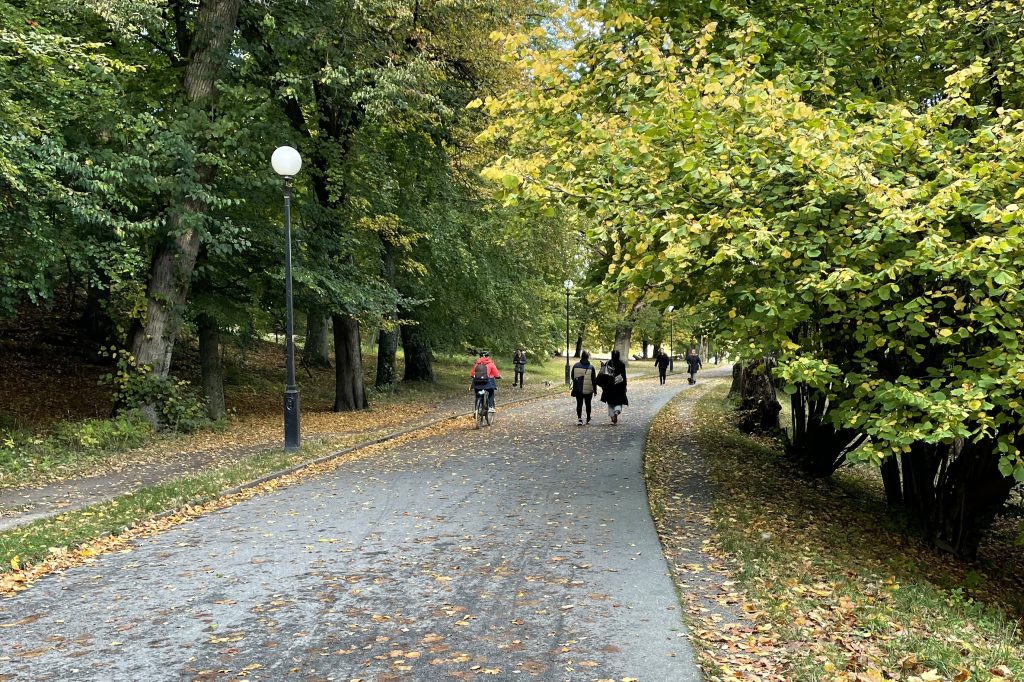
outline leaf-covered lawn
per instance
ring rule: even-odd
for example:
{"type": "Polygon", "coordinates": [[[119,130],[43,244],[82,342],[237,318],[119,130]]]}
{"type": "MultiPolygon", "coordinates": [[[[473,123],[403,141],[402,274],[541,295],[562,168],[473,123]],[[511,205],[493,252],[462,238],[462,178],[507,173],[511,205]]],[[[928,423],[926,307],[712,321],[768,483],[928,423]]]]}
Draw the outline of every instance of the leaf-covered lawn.
{"type": "MultiPolygon", "coordinates": [[[[776,445],[743,436],[731,424],[725,385],[717,385],[700,397],[689,414],[687,394],[661,415],[651,433],[648,452],[648,478],[659,529],[690,617],[692,634],[710,680],[904,681],[1021,679],[1024,674],[1024,643],[1018,625],[1020,596],[1006,585],[993,590],[983,564],[968,565],[916,542],[880,504],[879,481],[857,470],[842,471],[832,480],[808,482],[782,461],[776,445]],[[704,485],[694,489],[693,477],[704,478],[704,485]]],[[[1019,566],[1017,554],[1006,561],[1019,566]]]]}

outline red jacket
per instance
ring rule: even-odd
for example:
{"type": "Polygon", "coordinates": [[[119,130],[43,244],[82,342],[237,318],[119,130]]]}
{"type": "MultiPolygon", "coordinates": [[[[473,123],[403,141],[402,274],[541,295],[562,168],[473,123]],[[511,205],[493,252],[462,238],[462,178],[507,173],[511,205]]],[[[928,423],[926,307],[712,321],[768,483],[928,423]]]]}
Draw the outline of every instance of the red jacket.
{"type": "Polygon", "coordinates": [[[474,364],[470,372],[470,377],[471,379],[475,378],[475,372],[477,365],[482,364],[487,367],[487,375],[489,379],[496,379],[501,377],[500,373],[497,367],[489,357],[481,357],[474,364]]]}

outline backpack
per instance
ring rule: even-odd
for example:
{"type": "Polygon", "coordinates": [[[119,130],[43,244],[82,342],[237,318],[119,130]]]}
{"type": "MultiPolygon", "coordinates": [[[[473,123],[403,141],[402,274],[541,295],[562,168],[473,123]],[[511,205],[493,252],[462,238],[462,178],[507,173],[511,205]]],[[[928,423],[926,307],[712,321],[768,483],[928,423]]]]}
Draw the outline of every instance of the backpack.
{"type": "Polygon", "coordinates": [[[474,370],[474,381],[480,382],[484,382],[488,381],[488,370],[487,366],[483,363],[476,363],[474,370]]]}
{"type": "Polygon", "coordinates": [[[612,365],[611,361],[602,363],[601,369],[601,374],[608,377],[615,377],[615,370],[612,365]]]}

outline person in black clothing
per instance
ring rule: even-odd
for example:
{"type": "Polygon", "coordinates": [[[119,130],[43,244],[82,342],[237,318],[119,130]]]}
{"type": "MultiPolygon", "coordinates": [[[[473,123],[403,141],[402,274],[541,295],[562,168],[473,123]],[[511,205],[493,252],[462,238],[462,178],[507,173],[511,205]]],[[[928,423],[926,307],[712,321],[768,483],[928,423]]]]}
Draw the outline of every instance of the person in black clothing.
{"type": "Polygon", "coordinates": [[[590,363],[590,353],[584,350],[581,354],[581,360],[574,365],[571,372],[572,382],[571,396],[576,398],[576,411],[578,419],[578,425],[584,425],[582,413],[585,404],[586,410],[586,423],[589,424],[591,420],[592,404],[592,399],[597,389],[597,375],[596,370],[590,363]]]}
{"type": "Polygon", "coordinates": [[[614,350],[610,359],[602,368],[601,372],[605,379],[599,383],[603,388],[600,400],[608,405],[608,410],[612,423],[616,424],[624,406],[628,405],[627,390],[626,367],[618,350],[614,350]]]}
{"type": "Polygon", "coordinates": [[[670,358],[663,350],[659,350],[655,360],[655,364],[658,369],[660,384],[662,385],[666,384],[666,375],[670,362],[670,358]]]}
{"type": "Polygon", "coordinates": [[[695,378],[697,371],[702,368],[702,362],[695,348],[691,348],[685,357],[688,367],[689,378],[688,383],[692,385],[696,383],[695,378]]]}
{"type": "Polygon", "coordinates": [[[527,362],[525,353],[520,346],[515,352],[513,357],[514,375],[514,380],[513,387],[524,387],[524,381],[525,366],[527,362]]]}

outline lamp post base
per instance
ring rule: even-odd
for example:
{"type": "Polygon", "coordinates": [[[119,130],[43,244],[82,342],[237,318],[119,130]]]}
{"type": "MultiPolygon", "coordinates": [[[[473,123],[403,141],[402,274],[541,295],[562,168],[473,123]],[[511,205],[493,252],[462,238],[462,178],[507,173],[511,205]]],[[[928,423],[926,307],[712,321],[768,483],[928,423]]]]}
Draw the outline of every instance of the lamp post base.
{"type": "Polygon", "coordinates": [[[300,448],[301,443],[300,438],[300,403],[299,392],[296,390],[286,390],[284,394],[284,450],[288,453],[297,452],[300,448]]]}

